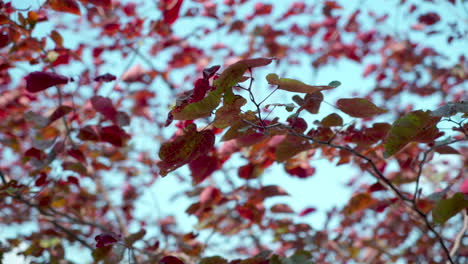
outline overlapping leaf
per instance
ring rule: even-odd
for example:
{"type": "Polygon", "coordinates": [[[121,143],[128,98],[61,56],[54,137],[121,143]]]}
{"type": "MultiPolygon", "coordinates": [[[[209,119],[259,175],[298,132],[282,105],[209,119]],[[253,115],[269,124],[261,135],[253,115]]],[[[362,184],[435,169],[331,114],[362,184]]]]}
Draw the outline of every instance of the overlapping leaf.
{"type": "Polygon", "coordinates": [[[420,110],[419,110],[411,112],[395,121],[386,137],[384,147],[384,156],[389,157],[396,153],[409,143],[421,134],[428,130],[436,129],[435,127],[436,123],[440,120],[440,117],[432,117],[429,110],[425,112],[420,110]]]}
{"type": "Polygon", "coordinates": [[[166,175],[170,172],[194,160],[200,156],[208,152],[214,144],[215,136],[211,130],[206,130],[198,132],[194,124],[190,124],[186,129],[184,135],[178,136],[170,142],[167,142],[162,145],[159,152],[159,156],[161,160],[158,164],[162,176],[166,175]]]}

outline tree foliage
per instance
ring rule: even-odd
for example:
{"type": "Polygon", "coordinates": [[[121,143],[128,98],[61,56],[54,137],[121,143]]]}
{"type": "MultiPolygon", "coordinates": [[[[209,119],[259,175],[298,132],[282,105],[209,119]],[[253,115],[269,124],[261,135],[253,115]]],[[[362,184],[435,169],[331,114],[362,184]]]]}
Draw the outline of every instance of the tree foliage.
{"type": "MultiPolygon", "coordinates": [[[[199,0],[126,1],[112,0],[51,0],[24,7],[9,1],[0,2],[0,174],[1,228],[13,235],[0,237],[0,258],[15,252],[36,263],[83,263],[84,258],[94,263],[227,264],[379,263],[464,263],[468,258],[465,232],[468,227],[468,181],[466,177],[468,126],[468,105],[466,96],[468,64],[460,46],[466,46],[468,12],[464,1],[391,1],[386,11],[364,1],[279,1],[227,0],[221,1],[199,0]],[[345,206],[326,209],[322,229],[312,225],[310,219],[316,216],[319,197],[308,197],[310,206],[300,210],[284,198],[291,194],[283,188],[280,177],[273,185],[264,181],[274,173],[305,180],[315,176],[317,159],[327,160],[333,166],[349,166],[351,175],[334,175],[350,179],[346,187],[352,194],[345,206]],[[191,202],[186,211],[163,215],[143,200],[148,195],[159,196],[155,184],[176,178],[172,191],[191,202]],[[362,71],[351,84],[343,65],[362,71]],[[190,216],[198,223],[188,232],[181,227],[190,216]],[[333,79],[319,78],[322,71],[335,74],[333,79]]],[[[159,204],[170,211],[172,204],[159,204]]]]}

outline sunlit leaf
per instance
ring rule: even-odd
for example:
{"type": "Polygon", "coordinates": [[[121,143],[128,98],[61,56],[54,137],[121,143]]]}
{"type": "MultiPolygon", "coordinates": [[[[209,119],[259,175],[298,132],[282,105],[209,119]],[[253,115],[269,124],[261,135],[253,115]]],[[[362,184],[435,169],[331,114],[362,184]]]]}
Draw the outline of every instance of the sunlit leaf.
{"type": "Polygon", "coordinates": [[[440,118],[430,116],[430,111],[423,111],[419,110],[411,112],[395,121],[392,126],[386,137],[384,147],[385,151],[383,156],[387,158],[398,152],[400,150],[410,142],[423,131],[435,126],[435,124],[440,118]]]}
{"type": "Polygon", "coordinates": [[[284,78],[279,78],[278,74],[271,73],[266,76],[266,79],[270,85],[277,85],[279,89],[280,89],[292,92],[305,93],[312,93],[324,90],[332,89],[336,87],[328,85],[315,86],[309,85],[308,85],[300,81],[294,79],[284,78]]]}
{"type": "Polygon", "coordinates": [[[344,214],[348,215],[361,211],[368,208],[377,202],[376,201],[376,200],[372,198],[370,194],[368,193],[358,193],[352,197],[350,201],[346,206],[344,210],[344,214]]]}
{"type": "Polygon", "coordinates": [[[363,98],[351,98],[347,99],[339,99],[337,102],[337,106],[340,110],[349,115],[353,117],[367,118],[376,115],[382,114],[387,112],[387,110],[378,107],[374,104],[368,100],[363,98]]]}
{"type": "Polygon", "coordinates": [[[185,106],[181,109],[176,108],[171,111],[172,115],[175,120],[192,120],[205,117],[210,116],[212,112],[219,104],[221,100],[221,93],[217,89],[213,91],[209,92],[207,96],[203,99],[197,102],[189,104],[185,106]]]}
{"type": "Polygon", "coordinates": [[[56,11],[61,12],[65,12],[77,15],[81,15],[80,8],[78,2],[74,0],[49,0],[48,3],[51,8],[56,11]]]}
{"type": "Polygon", "coordinates": [[[200,156],[208,152],[214,144],[215,136],[211,130],[206,130],[198,132],[194,124],[191,124],[185,128],[185,134],[178,136],[172,140],[163,144],[160,149],[159,156],[161,160],[158,164],[162,176],[166,175],[170,172],[194,160],[200,156]]]}
{"type": "Polygon", "coordinates": [[[440,200],[432,211],[432,215],[434,222],[438,224],[442,224],[461,211],[468,208],[468,198],[466,194],[460,193],[455,193],[451,198],[440,200]]]}

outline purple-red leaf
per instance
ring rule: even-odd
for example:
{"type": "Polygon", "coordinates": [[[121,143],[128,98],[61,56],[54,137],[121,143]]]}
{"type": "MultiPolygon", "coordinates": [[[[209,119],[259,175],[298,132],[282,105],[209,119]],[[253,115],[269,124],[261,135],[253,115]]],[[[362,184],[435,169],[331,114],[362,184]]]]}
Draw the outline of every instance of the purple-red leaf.
{"type": "Polygon", "coordinates": [[[92,105],[95,110],[103,115],[108,119],[114,121],[117,115],[117,112],[112,103],[111,99],[105,97],[99,96],[93,96],[90,101],[92,105]]]}
{"type": "Polygon", "coordinates": [[[418,21],[423,24],[428,25],[432,25],[440,21],[440,17],[437,13],[433,12],[429,12],[420,16],[419,15],[418,21]]]}
{"type": "Polygon", "coordinates": [[[303,217],[304,216],[309,215],[309,214],[314,212],[317,210],[314,208],[311,207],[307,208],[303,210],[299,213],[299,216],[303,217]]]}
{"type": "Polygon", "coordinates": [[[73,110],[73,108],[68,106],[62,105],[61,105],[52,113],[48,119],[49,119],[48,124],[50,124],[56,120],[64,116],[69,113],[73,110]]]}
{"type": "Polygon", "coordinates": [[[66,77],[58,74],[47,72],[43,72],[37,71],[29,74],[25,77],[26,83],[26,90],[29,92],[33,93],[41,91],[53,86],[61,84],[67,84],[69,80],[70,79],[66,77]]]}
{"type": "Polygon", "coordinates": [[[98,248],[109,246],[114,244],[120,240],[120,236],[117,235],[117,234],[110,232],[112,233],[103,233],[95,237],[96,245],[97,249],[98,248]]]}
{"type": "Polygon", "coordinates": [[[120,147],[122,147],[130,137],[130,135],[126,133],[123,129],[117,126],[113,125],[114,126],[109,126],[100,128],[99,133],[100,137],[102,141],[110,143],[115,146],[120,147]]]}
{"type": "Polygon", "coordinates": [[[166,256],[164,257],[160,260],[159,264],[183,264],[185,263],[178,258],[173,256],[166,256]]]}
{"type": "Polygon", "coordinates": [[[116,76],[108,73],[101,75],[96,77],[95,79],[94,77],[94,81],[101,82],[110,82],[116,80],[116,76]]]}
{"type": "Polygon", "coordinates": [[[160,174],[163,176],[176,169],[196,159],[200,156],[208,152],[212,147],[214,145],[215,137],[211,130],[206,130],[198,132],[195,124],[191,124],[185,128],[185,135],[178,136],[171,141],[163,144],[160,149],[159,156],[161,160],[158,164],[160,170],[160,174]]]}

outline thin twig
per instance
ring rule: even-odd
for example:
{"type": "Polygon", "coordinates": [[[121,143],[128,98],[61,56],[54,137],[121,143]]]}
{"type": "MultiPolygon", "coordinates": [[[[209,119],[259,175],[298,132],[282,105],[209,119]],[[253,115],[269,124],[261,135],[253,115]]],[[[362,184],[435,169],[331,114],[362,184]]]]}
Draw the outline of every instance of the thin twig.
{"type": "Polygon", "coordinates": [[[424,152],[423,157],[418,167],[418,172],[416,178],[416,184],[412,200],[413,203],[416,203],[418,198],[418,194],[420,181],[421,175],[422,175],[423,167],[430,152],[431,152],[437,148],[443,146],[450,145],[450,144],[466,140],[468,139],[468,137],[460,139],[452,140],[451,141],[436,145],[432,147],[424,152]]]}
{"type": "Polygon", "coordinates": [[[465,234],[468,229],[468,213],[466,209],[463,212],[463,224],[462,228],[459,232],[456,237],[453,245],[451,250],[450,251],[450,255],[453,259],[456,256],[461,244],[461,241],[465,234]]]}

